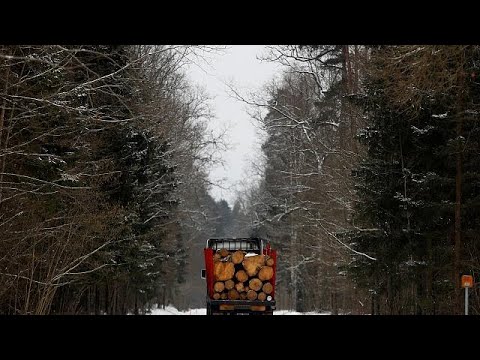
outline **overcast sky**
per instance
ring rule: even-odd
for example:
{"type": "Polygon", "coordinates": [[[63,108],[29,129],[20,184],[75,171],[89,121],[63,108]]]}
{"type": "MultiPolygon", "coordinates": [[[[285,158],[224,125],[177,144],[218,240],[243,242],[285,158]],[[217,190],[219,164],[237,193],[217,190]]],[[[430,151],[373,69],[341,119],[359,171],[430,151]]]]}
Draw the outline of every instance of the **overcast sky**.
{"type": "Polygon", "coordinates": [[[227,127],[228,131],[227,136],[228,141],[232,148],[221,154],[226,166],[213,168],[210,174],[211,181],[216,182],[225,179],[222,184],[230,189],[226,190],[216,187],[212,188],[211,195],[217,200],[224,198],[232,207],[235,196],[235,190],[239,184],[248,174],[252,159],[258,158],[262,140],[262,136],[255,127],[245,109],[245,105],[229,96],[225,82],[233,84],[242,91],[260,90],[262,86],[280,72],[279,65],[256,59],[266,52],[265,46],[259,45],[233,45],[228,47],[223,54],[208,55],[208,64],[204,62],[197,62],[197,66],[193,65],[188,68],[188,74],[195,83],[204,87],[208,94],[213,98],[211,102],[212,108],[215,114],[215,118],[210,124],[211,128],[217,130],[227,127]]]}

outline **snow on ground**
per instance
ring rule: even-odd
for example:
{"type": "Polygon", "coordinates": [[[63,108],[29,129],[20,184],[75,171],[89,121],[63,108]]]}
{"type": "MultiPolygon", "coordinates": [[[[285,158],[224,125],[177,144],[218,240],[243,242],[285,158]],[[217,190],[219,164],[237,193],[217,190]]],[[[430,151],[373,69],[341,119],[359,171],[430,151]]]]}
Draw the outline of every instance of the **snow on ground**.
{"type": "Polygon", "coordinates": [[[196,309],[192,309],[184,311],[180,311],[175,308],[172,306],[166,306],[165,309],[160,308],[158,309],[154,309],[152,310],[151,315],[206,315],[206,309],[204,308],[196,309]]]}
{"type": "Polygon", "coordinates": [[[274,311],[274,315],[331,315],[331,313],[329,312],[306,312],[304,313],[298,312],[291,310],[276,310],[278,311],[274,311]]]}
{"type": "MultiPolygon", "coordinates": [[[[206,309],[202,308],[198,309],[192,309],[184,311],[180,311],[172,306],[168,306],[163,309],[153,309],[150,315],[206,315],[206,309]]],[[[294,311],[288,310],[279,310],[274,312],[274,315],[330,315],[330,312],[310,312],[302,313],[294,311]]]]}

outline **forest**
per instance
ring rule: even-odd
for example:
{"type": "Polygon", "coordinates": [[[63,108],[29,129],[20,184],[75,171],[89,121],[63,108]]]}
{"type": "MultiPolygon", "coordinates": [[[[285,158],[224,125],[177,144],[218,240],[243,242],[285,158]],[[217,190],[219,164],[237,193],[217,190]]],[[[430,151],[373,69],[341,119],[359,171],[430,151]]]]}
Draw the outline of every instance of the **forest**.
{"type": "MultiPolygon", "coordinates": [[[[211,132],[207,123],[214,116],[207,93],[190,82],[185,67],[192,59],[217,50],[216,46],[170,45],[6,45],[0,47],[0,314],[17,315],[84,314],[147,314],[154,306],[172,304],[179,309],[202,305],[206,290],[199,278],[205,241],[210,237],[236,237],[255,236],[267,239],[278,250],[277,307],[302,312],[321,310],[335,314],[426,315],[463,314],[463,290],[460,283],[461,274],[477,276],[480,265],[480,107],[480,45],[271,45],[264,59],[282,65],[282,73],[257,92],[248,94],[231,87],[231,96],[247,105],[252,119],[267,136],[253,169],[259,181],[241,189],[234,204],[212,198],[209,168],[222,161],[219,155],[228,144],[221,135],[211,132]]],[[[470,314],[480,314],[479,288],[470,290],[470,314]]]]}

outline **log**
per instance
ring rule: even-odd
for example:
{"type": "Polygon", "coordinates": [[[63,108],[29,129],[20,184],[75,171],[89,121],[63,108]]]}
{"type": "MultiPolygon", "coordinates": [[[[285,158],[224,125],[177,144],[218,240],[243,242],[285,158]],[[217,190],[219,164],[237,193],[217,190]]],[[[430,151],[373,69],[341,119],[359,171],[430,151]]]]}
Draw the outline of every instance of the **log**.
{"type": "Polygon", "coordinates": [[[214,256],[214,262],[219,261],[220,261],[221,257],[219,253],[215,253],[214,256]]]}
{"type": "Polygon", "coordinates": [[[214,270],[215,280],[220,281],[224,281],[232,279],[235,273],[234,264],[230,262],[218,262],[214,263],[214,270]]]}
{"type": "Polygon", "coordinates": [[[259,270],[258,274],[258,278],[262,281],[265,281],[270,280],[273,276],[274,272],[272,267],[268,266],[264,266],[259,270]]]}
{"type": "Polygon", "coordinates": [[[274,259],[272,258],[270,258],[266,260],[266,265],[269,266],[273,266],[274,264],[274,259]]]}
{"type": "Polygon", "coordinates": [[[226,300],[227,298],[227,293],[223,292],[222,294],[221,292],[221,298],[222,300],[226,300]]]}
{"type": "Polygon", "coordinates": [[[230,290],[234,288],[235,284],[233,280],[231,279],[226,281],[225,282],[225,288],[228,290],[230,290]]]}
{"type": "Polygon", "coordinates": [[[258,293],[258,297],[257,295],[258,300],[263,301],[265,301],[267,296],[264,292],[262,292],[258,293]]]}
{"type": "Polygon", "coordinates": [[[247,286],[245,286],[244,289],[245,292],[247,292],[251,289],[247,286]]]}
{"type": "Polygon", "coordinates": [[[241,300],[243,300],[247,299],[247,293],[245,292],[243,292],[239,294],[241,300]]]}
{"type": "Polygon", "coordinates": [[[228,291],[228,296],[227,294],[228,299],[233,300],[238,300],[239,298],[239,294],[236,289],[232,289],[228,291]]]}
{"type": "Polygon", "coordinates": [[[244,292],[245,290],[244,284],[241,282],[239,282],[235,284],[235,289],[240,293],[244,292]]]}
{"type": "Polygon", "coordinates": [[[262,291],[267,294],[271,294],[273,290],[273,285],[270,283],[268,282],[264,284],[262,288],[262,291]]]}
{"type": "Polygon", "coordinates": [[[233,253],[231,258],[233,263],[236,264],[241,264],[244,258],[244,252],[239,250],[233,253]]]}
{"type": "Polygon", "coordinates": [[[265,259],[263,255],[254,255],[256,256],[245,257],[242,263],[243,266],[247,273],[250,277],[255,276],[258,272],[258,271],[265,263],[265,259]]]}
{"type": "Polygon", "coordinates": [[[218,293],[220,293],[224,290],[225,286],[225,284],[223,282],[219,281],[214,284],[214,291],[218,293]]]}
{"type": "Polygon", "coordinates": [[[266,306],[262,305],[254,305],[250,307],[252,311],[264,311],[266,310],[266,306]]]}
{"type": "Polygon", "coordinates": [[[251,300],[256,300],[257,298],[257,292],[253,290],[249,290],[247,293],[247,299],[253,301],[251,300]]]}
{"type": "Polygon", "coordinates": [[[239,270],[235,275],[236,279],[240,282],[246,282],[248,280],[248,276],[246,272],[243,270],[239,270]]]}
{"type": "Polygon", "coordinates": [[[222,258],[223,258],[229,255],[229,251],[227,249],[223,248],[219,250],[219,253],[222,258]]]}
{"type": "Polygon", "coordinates": [[[219,293],[214,293],[213,295],[213,299],[215,300],[219,300],[221,298],[221,294],[219,293]]]}
{"type": "Polygon", "coordinates": [[[261,289],[263,284],[261,280],[257,278],[252,278],[249,282],[249,288],[254,291],[259,291],[261,289]]]}

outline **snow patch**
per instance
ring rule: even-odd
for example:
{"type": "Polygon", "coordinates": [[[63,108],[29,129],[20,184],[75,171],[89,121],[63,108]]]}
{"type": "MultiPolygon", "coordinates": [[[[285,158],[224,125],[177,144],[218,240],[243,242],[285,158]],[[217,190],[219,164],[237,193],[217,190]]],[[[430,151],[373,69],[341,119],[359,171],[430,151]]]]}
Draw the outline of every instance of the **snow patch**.
{"type": "Polygon", "coordinates": [[[429,125],[422,129],[416,127],[412,125],[411,128],[415,134],[417,134],[422,135],[426,133],[430,130],[434,129],[434,127],[430,125],[429,125]]]}
{"type": "MultiPolygon", "coordinates": [[[[170,305],[165,307],[165,309],[159,308],[151,310],[151,315],[206,315],[206,308],[192,309],[181,311],[170,305]]],[[[274,311],[274,315],[331,315],[331,312],[307,312],[303,313],[290,310],[278,310],[274,311]]]]}

